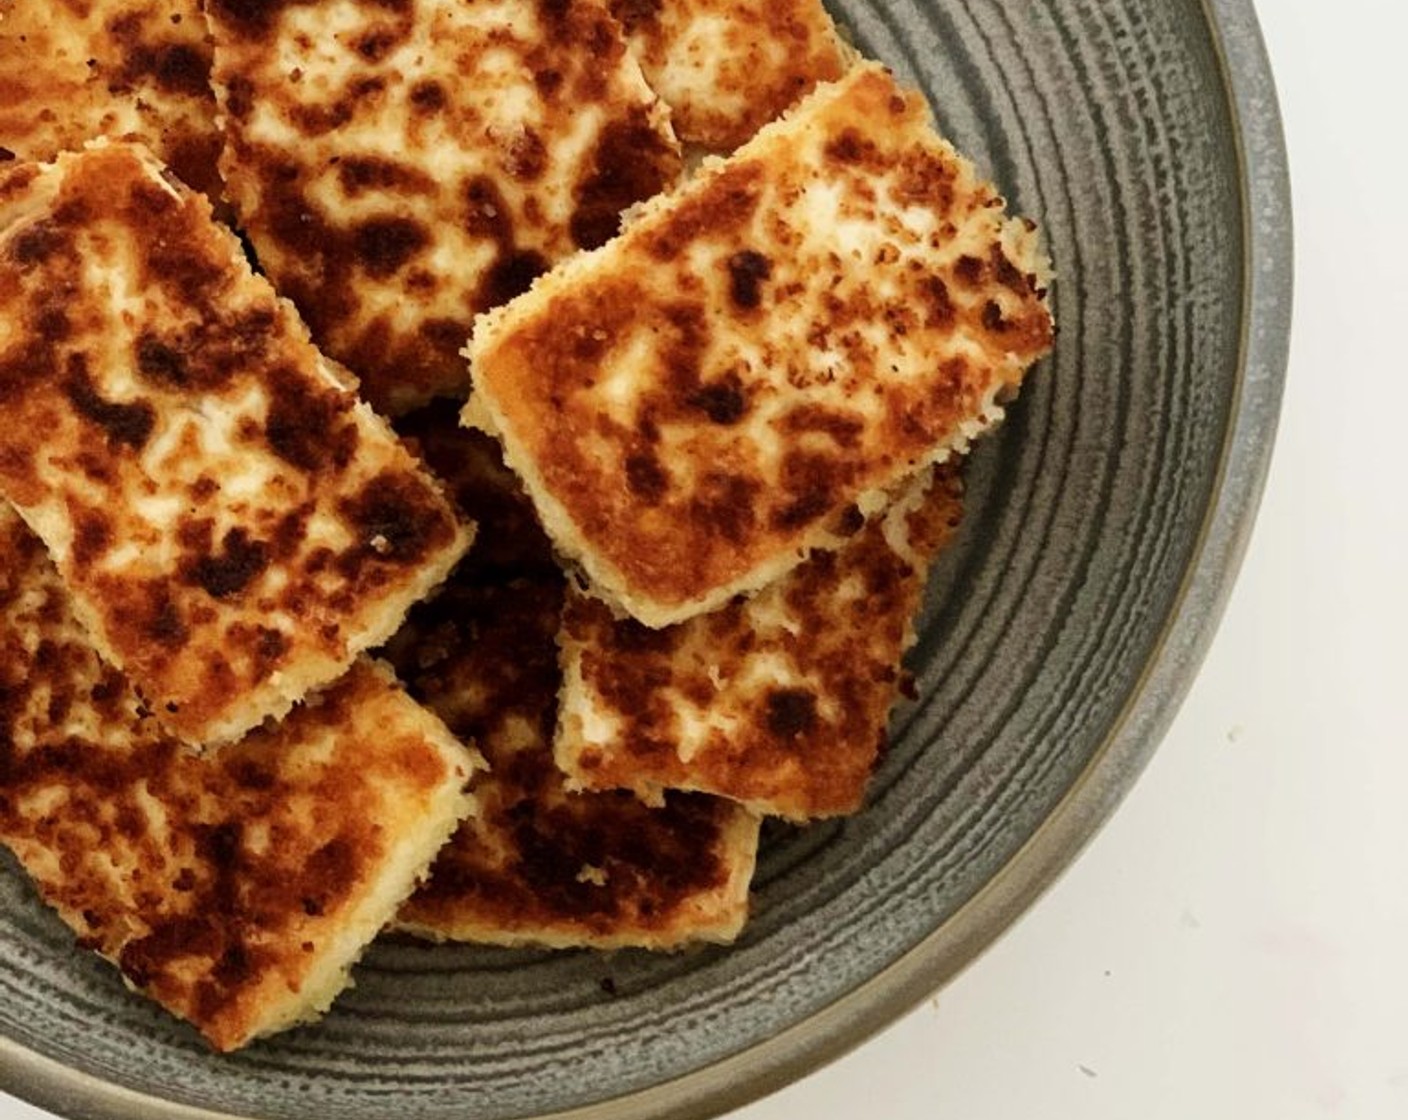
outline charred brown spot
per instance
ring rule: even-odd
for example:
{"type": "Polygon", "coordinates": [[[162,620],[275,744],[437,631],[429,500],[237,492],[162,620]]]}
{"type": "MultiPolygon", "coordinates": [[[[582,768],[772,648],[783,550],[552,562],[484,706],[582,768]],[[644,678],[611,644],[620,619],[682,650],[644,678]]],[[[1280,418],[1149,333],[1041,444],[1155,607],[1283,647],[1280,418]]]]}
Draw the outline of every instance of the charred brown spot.
{"type": "Polygon", "coordinates": [[[984,306],[981,318],[982,324],[986,330],[995,333],[1000,333],[1008,329],[1009,325],[1004,316],[1001,306],[997,302],[989,300],[984,306]]]}
{"type": "MultiPolygon", "coordinates": [[[[366,61],[374,63],[383,61],[387,55],[406,39],[410,29],[409,20],[395,24],[380,27],[361,36],[354,44],[354,49],[366,61]]],[[[382,5],[394,8],[392,5],[382,5]]]]}
{"type": "Polygon", "coordinates": [[[507,149],[504,165],[509,175],[520,182],[532,182],[541,178],[548,167],[548,153],[542,138],[532,128],[525,126],[514,137],[507,149]]]}
{"type": "Polygon", "coordinates": [[[733,254],[728,261],[728,269],[730,277],[730,294],[735,306],[747,310],[755,309],[760,305],[762,285],[772,275],[772,263],[766,256],[754,250],[746,249],[733,254]]]}
{"type": "Polygon", "coordinates": [[[954,324],[956,312],[947,286],[941,277],[930,276],[925,278],[920,287],[921,292],[927,305],[927,312],[925,326],[929,328],[947,329],[954,324]]]}
{"type": "Polygon", "coordinates": [[[72,334],[72,326],[68,316],[62,307],[46,306],[40,309],[35,320],[35,332],[47,343],[61,342],[72,334]]]}
{"type": "Polygon", "coordinates": [[[982,260],[970,255],[964,255],[959,258],[954,267],[955,274],[959,280],[969,287],[978,287],[982,281],[984,268],[982,260]]]}
{"type": "Polygon", "coordinates": [[[628,456],[625,463],[627,484],[632,493],[648,504],[655,505],[663,499],[669,487],[669,478],[664,468],[652,450],[646,450],[628,456]]]}
{"type": "Polygon", "coordinates": [[[285,657],[292,647],[291,639],[281,631],[266,627],[258,627],[255,648],[256,656],[261,663],[268,664],[279,661],[285,657]]]}
{"type": "Polygon", "coordinates": [[[659,17],[662,7],[662,0],[611,0],[611,12],[629,34],[648,24],[653,24],[659,17]]]}
{"type": "Polygon", "coordinates": [[[419,327],[419,333],[431,348],[447,355],[456,354],[464,348],[472,330],[472,323],[464,320],[435,318],[426,321],[419,327]]]}
{"type": "Polygon", "coordinates": [[[139,338],[136,347],[136,366],[141,375],[165,387],[184,388],[189,385],[190,379],[184,357],[170,346],[148,333],[139,338]]]}
{"type": "Polygon", "coordinates": [[[152,589],[148,620],[145,628],[148,636],[156,643],[169,649],[178,649],[185,644],[190,634],[179,609],[167,589],[159,586],[152,589]]]}
{"type": "Polygon", "coordinates": [[[189,552],[209,553],[213,548],[215,524],[213,517],[191,517],[179,521],[176,527],[176,539],[180,547],[189,552]]]}
{"type": "Polygon", "coordinates": [[[354,113],[354,105],[351,99],[345,99],[330,105],[313,105],[300,103],[289,106],[286,111],[305,132],[312,136],[321,136],[340,128],[352,120],[354,113]]]}
{"type": "Polygon", "coordinates": [[[659,192],[679,170],[678,157],[651,122],[645,108],[633,107],[627,119],[610,123],[603,129],[587,171],[576,187],[576,207],[570,222],[570,231],[575,245],[587,249],[596,248],[610,240],[618,231],[622,212],[628,207],[659,192]]]}
{"type": "Polygon", "coordinates": [[[226,532],[219,553],[201,557],[184,565],[185,576],[188,581],[200,587],[215,599],[225,599],[239,594],[267,568],[270,560],[268,546],[265,542],[251,539],[243,528],[235,528],[226,532]]]}
{"type": "Polygon", "coordinates": [[[379,278],[386,278],[396,273],[413,257],[430,243],[431,236],[422,223],[406,218],[383,217],[362,222],[353,232],[355,256],[370,275],[379,278]]]}
{"type": "Polygon", "coordinates": [[[123,403],[108,401],[99,394],[88,374],[80,355],[72,355],[69,364],[68,375],[64,383],[65,395],[80,415],[102,429],[112,443],[139,450],[147,443],[155,426],[156,416],[154,408],[146,401],[123,403]]]}
{"type": "Polygon", "coordinates": [[[137,42],[129,47],[115,83],[119,89],[127,89],[141,79],[149,79],[159,88],[166,92],[206,100],[211,98],[210,75],[211,60],[208,55],[185,43],[168,43],[155,46],[137,42]]]}
{"type": "Polygon", "coordinates": [[[475,176],[465,183],[464,194],[466,207],[465,218],[465,228],[470,234],[503,243],[512,243],[513,231],[511,216],[507,203],[493,180],[485,176],[475,176]]]}
{"type": "MultiPolygon", "coordinates": [[[[42,382],[51,374],[56,359],[52,347],[39,340],[30,339],[13,351],[0,356],[0,401],[9,401],[42,382]]],[[[22,456],[20,449],[8,446],[0,449],[0,461],[7,470],[14,468],[17,473],[28,473],[19,469],[19,461],[22,456]]]]}
{"type": "Polygon", "coordinates": [[[535,70],[533,76],[534,83],[541,95],[545,98],[550,99],[560,91],[564,78],[560,70],[548,67],[535,70]]]}
{"type": "Polygon", "coordinates": [[[774,511],[770,520],[774,528],[784,530],[795,530],[816,521],[829,508],[831,501],[829,493],[823,489],[816,489],[804,493],[774,511]]]}
{"type": "Polygon", "coordinates": [[[338,179],[344,190],[353,197],[372,190],[403,190],[417,192],[428,192],[434,190],[434,181],[422,171],[385,158],[366,156],[347,156],[338,163],[338,179]]]}
{"type": "Polygon", "coordinates": [[[220,160],[221,143],[220,135],[197,131],[179,132],[172,130],[166,136],[165,157],[178,180],[214,199],[220,199],[222,184],[217,164],[220,160]]]}
{"type": "MultiPolygon", "coordinates": [[[[465,227],[470,234],[496,242],[498,256],[482,277],[475,301],[478,308],[486,309],[506,302],[527,290],[538,276],[547,271],[550,262],[537,251],[517,248],[511,211],[496,183],[486,176],[475,176],[465,184],[465,227]]],[[[468,332],[460,331],[455,347],[461,346],[468,332]]]]}
{"type": "Polygon", "coordinates": [[[82,511],[75,517],[75,529],[72,553],[74,564],[82,570],[112,547],[115,537],[111,520],[101,510],[91,509],[82,511]]]}
{"type": "Polygon", "coordinates": [[[253,109],[255,100],[255,89],[252,80],[246,77],[235,75],[226,80],[226,107],[231,117],[237,120],[247,119],[253,109]]]}
{"type": "Polygon", "coordinates": [[[310,899],[316,904],[317,912],[326,912],[343,901],[356,883],[360,864],[356,845],[346,837],[336,837],[311,854],[305,866],[302,884],[310,899]]]}
{"type": "Polygon", "coordinates": [[[806,689],[775,689],[769,692],[766,703],[766,724],[770,733],[779,738],[792,738],[810,733],[816,726],[818,721],[815,695],[806,689]]]}
{"type": "Polygon", "coordinates": [[[836,501],[836,493],[845,469],[834,457],[797,451],[791,451],[784,458],[781,473],[782,490],[791,497],[772,511],[770,522],[773,528],[785,531],[794,531],[815,521],[832,508],[836,501]]]}
{"type": "Polygon", "coordinates": [[[354,100],[358,100],[372,97],[383,92],[387,86],[385,80],[379,77],[372,76],[357,78],[348,88],[348,97],[354,100]]]}
{"type": "Polygon", "coordinates": [[[359,442],[358,430],[351,416],[355,402],[351,395],[307,385],[294,370],[284,369],[270,373],[270,402],[264,430],[269,445],[281,459],[309,472],[328,465],[338,470],[345,469],[355,453],[359,442]]]}
{"type": "MultiPolygon", "coordinates": [[[[166,220],[182,206],[182,200],[175,192],[148,179],[144,178],[131,184],[127,196],[127,209],[138,223],[154,219],[166,220]]],[[[162,246],[156,246],[159,252],[162,246]]]]}
{"type": "Polygon", "coordinates": [[[241,942],[236,941],[227,946],[215,964],[211,974],[217,983],[226,987],[233,987],[246,981],[256,973],[255,956],[248,947],[241,942]]]}
{"type": "Polygon", "coordinates": [[[858,164],[874,157],[876,150],[874,142],[865,137],[856,128],[848,127],[826,145],[825,155],[832,160],[846,164],[858,164]]]}
{"type": "Polygon", "coordinates": [[[452,531],[446,512],[428,486],[413,476],[388,474],[375,477],[355,497],[339,502],[339,510],[355,532],[358,543],[347,559],[355,566],[374,558],[388,564],[413,565],[421,562],[430,551],[448,542],[452,531]]]}
{"type": "Polygon", "coordinates": [[[123,973],[137,988],[146,988],[162,975],[172,962],[183,957],[216,952],[222,940],[209,917],[196,915],[173,919],[158,926],[150,933],[132,941],[122,949],[118,962],[123,973]]]}
{"type": "Polygon", "coordinates": [[[432,80],[423,80],[416,83],[412,88],[410,94],[410,102],[418,112],[428,115],[443,110],[447,103],[447,99],[443,88],[439,83],[432,80]]]}
{"type": "MultiPolygon", "coordinates": [[[[484,307],[498,306],[529,290],[534,281],[548,270],[550,264],[541,254],[531,250],[519,250],[499,258],[488,271],[483,282],[480,299],[484,307]]],[[[457,345],[461,344],[469,332],[463,332],[457,345]]]]}
{"type": "Polygon", "coordinates": [[[10,253],[15,262],[24,267],[40,264],[68,245],[68,239],[64,233],[48,222],[38,222],[24,230],[12,239],[10,246],[10,253]]]}
{"type": "MultiPolygon", "coordinates": [[[[185,224],[186,217],[173,214],[150,211],[132,219],[136,228],[147,231],[141,238],[141,280],[143,284],[165,291],[182,304],[197,302],[215,303],[232,278],[227,257],[214,257],[204,245],[194,246],[189,238],[182,236],[163,236],[162,229],[170,225],[185,224]]],[[[178,210],[182,204],[163,189],[154,193],[178,210]]]]}
{"type": "Polygon", "coordinates": [[[841,512],[837,520],[836,531],[840,536],[850,537],[860,532],[866,523],[864,514],[857,506],[851,505],[841,512]]]}
{"type": "Polygon", "coordinates": [[[1024,296],[1030,295],[1033,289],[1028,278],[1003,252],[1001,246],[993,246],[991,259],[998,282],[1016,294],[1024,296]]]}
{"type": "Polygon", "coordinates": [[[537,0],[536,6],[540,19],[550,27],[556,29],[558,34],[562,34],[571,11],[572,0],[537,0]]]}
{"type": "Polygon", "coordinates": [[[282,12],[294,0],[206,0],[205,7],[210,16],[219,20],[230,29],[247,38],[255,38],[265,36],[282,12]]]}
{"type": "Polygon", "coordinates": [[[819,433],[830,437],[839,447],[851,448],[857,445],[865,429],[864,422],[858,417],[817,404],[803,404],[789,411],[781,422],[785,431],[799,433],[819,433]]]}
{"type": "Polygon", "coordinates": [[[247,756],[233,757],[226,770],[234,784],[241,789],[251,791],[266,791],[274,788],[278,780],[277,773],[274,766],[264,759],[247,756]]]}
{"type": "Polygon", "coordinates": [[[689,407],[703,412],[714,424],[731,425],[740,421],[747,411],[747,399],[740,380],[736,374],[729,374],[718,381],[702,386],[687,397],[686,402],[689,407]]]}

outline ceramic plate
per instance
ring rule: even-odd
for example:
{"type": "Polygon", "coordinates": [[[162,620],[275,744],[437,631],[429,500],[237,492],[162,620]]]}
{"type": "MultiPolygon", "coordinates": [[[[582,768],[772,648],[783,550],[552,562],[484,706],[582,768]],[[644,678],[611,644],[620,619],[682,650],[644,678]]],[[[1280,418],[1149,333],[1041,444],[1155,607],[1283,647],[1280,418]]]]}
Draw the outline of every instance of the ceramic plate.
{"type": "Polygon", "coordinates": [[[211,1056],[190,1031],[124,990],[114,970],[79,952],[8,861],[0,864],[0,1085],[59,1113],[85,1117],[452,1118],[700,1116],[722,1111],[798,1076],[916,1003],[994,938],[1073,856],[1136,776],[1191,679],[1233,576],[1264,475],[1284,371],[1290,280],[1288,199],[1274,94],[1250,4],[1233,0],[953,0],[883,3],[845,0],[834,8],[859,45],[928,92],[945,132],[994,176],[1017,210],[1043,222],[1056,265],[1057,352],[1034,373],[1005,425],[975,451],[970,470],[971,511],[961,542],[936,573],[913,661],[921,698],[900,711],[867,809],[854,819],[804,830],[768,829],[755,892],[755,918],[736,947],[661,957],[377,945],[326,1022],[226,1058],[211,1056]]]}

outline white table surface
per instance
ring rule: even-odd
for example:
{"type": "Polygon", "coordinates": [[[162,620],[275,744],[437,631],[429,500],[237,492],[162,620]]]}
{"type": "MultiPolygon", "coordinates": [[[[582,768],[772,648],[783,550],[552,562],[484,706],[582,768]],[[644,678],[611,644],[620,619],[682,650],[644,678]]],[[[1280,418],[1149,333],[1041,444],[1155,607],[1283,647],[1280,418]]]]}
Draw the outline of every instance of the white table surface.
{"type": "MultiPolygon", "coordinates": [[[[1408,122],[1408,6],[1381,0],[1260,0],[1259,9],[1278,78],[1292,159],[1297,231],[1297,304],[1289,385],[1270,483],[1246,564],[1212,651],[1175,725],[1138,786],[1079,862],[1006,937],[944,991],[859,1050],[809,1078],[735,1114],[731,1120],[1028,1120],[1279,1120],[1408,1117],[1408,535],[1408,122]]],[[[0,1120],[41,1120],[48,1115],[0,1093],[0,1120]]]]}

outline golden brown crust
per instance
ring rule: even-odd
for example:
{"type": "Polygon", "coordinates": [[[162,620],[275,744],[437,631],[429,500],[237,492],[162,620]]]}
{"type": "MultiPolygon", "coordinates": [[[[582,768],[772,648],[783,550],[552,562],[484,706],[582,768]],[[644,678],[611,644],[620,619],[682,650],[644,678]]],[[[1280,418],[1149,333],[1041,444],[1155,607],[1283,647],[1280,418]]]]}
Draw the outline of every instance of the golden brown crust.
{"type": "Polygon", "coordinates": [[[0,218],[12,220],[0,240],[0,394],[0,487],[50,547],[101,652],[128,673],[172,732],[193,744],[230,739],[340,674],[358,651],[389,636],[409,605],[443,578],[469,540],[444,496],[389,430],[326,366],[294,313],[248,266],[233,237],[211,222],[205,200],[170,184],[142,149],[117,145],[63,157],[14,192],[6,186],[24,167],[0,177],[0,218]]]}
{"type": "Polygon", "coordinates": [[[961,516],[961,487],[957,467],[944,466],[927,494],[918,485],[887,514],[864,525],[840,551],[819,554],[752,598],[656,632],[630,619],[616,619],[602,602],[579,593],[569,593],[560,641],[567,679],[556,743],[557,762],[575,783],[589,789],[627,788],[649,799],[667,788],[703,791],[736,799],[758,812],[805,820],[853,812],[860,807],[869,776],[886,735],[887,717],[901,687],[901,657],[913,637],[912,626],[932,559],[950,538],[961,516]]]}
{"type": "Polygon", "coordinates": [[[437,395],[464,397],[468,379],[461,356],[475,315],[518,294],[554,262],[582,247],[598,246],[616,232],[621,211],[672,183],[680,171],[680,157],[663,108],[649,90],[602,0],[487,0],[469,5],[451,0],[266,2],[257,5],[211,0],[207,7],[216,44],[215,79],[225,117],[227,147],[222,164],[236,208],[271,278],[305,315],[320,346],[358,373],[368,401],[397,415],[437,395]]]}
{"type": "Polygon", "coordinates": [[[480,524],[487,542],[517,541],[516,555],[471,553],[437,598],[416,608],[387,651],[412,694],[437,712],[458,735],[479,745],[491,768],[474,786],[479,809],[437,860],[429,881],[402,910],[398,925],[426,937],[512,944],[670,949],[692,940],[729,940],[743,923],[758,831],[756,817],[726,802],[697,794],[672,795],[661,808],[650,808],[628,793],[569,794],[550,752],[560,678],[555,641],[565,585],[528,505],[485,436],[456,429],[453,413],[410,421],[412,436],[480,524]]]}
{"type": "Polygon", "coordinates": [[[63,0],[52,4],[27,0],[0,0],[0,159],[48,161],[97,137],[143,141],[189,185],[218,201],[222,194],[217,164],[221,143],[215,120],[216,103],[209,81],[211,50],[198,0],[63,0]]]}
{"type": "Polygon", "coordinates": [[[958,451],[1001,414],[995,399],[1014,390],[1026,370],[1051,345],[1052,321],[1044,302],[1046,269],[1028,225],[1005,219],[996,191],[931,131],[925,103],[876,66],[861,66],[835,86],[822,87],[787,119],[640,216],[611,246],[565,264],[507,307],[480,319],[470,350],[475,389],[465,420],[499,434],[559,550],[584,566],[595,592],[652,627],[677,622],[772,581],[830,538],[835,518],[852,503],[867,506],[918,468],[958,451]]]}
{"type": "Polygon", "coordinates": [[[627,30],[628,41],[651,85],[671,108],[674,127],[681,140],[718,152],[731,151],[752,137],[762,126],[779,117],[819,83],[838,80],[848,67],[851,56],[820,0],[611,0],[611,9],[627,30]]]}
{"type": "Polygon", "coordinates": [[[216,1049],[226,1050],[325,1010],[349,966],[408,890],[466,806],[461,792],[474,763],[441,726],[366,661],[271,732],[258,731],[236,746],[198,758],[162,732],[124,676],[94,655],[44,548],[7,506],[0,509],[0,841],[11,848],[82,943],[118,964],[129,982],[197,1027],[216,1049]],[[402,868],[407,843],[425,847],[418,864],[402,868]]]}

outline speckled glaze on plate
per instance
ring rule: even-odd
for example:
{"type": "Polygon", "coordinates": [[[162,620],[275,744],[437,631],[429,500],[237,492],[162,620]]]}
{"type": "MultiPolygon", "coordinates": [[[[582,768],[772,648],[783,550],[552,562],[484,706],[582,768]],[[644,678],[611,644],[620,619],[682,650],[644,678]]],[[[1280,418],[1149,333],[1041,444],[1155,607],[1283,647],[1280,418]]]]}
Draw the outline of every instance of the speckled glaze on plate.
{"type": "Polygon", "coordinates": [[[971,513],[961,542],[936,575],[914,661],[922,698],[896,715],[894,740],[860,817],[808,830],[770,829],[756,887],[754,920],[738,946],[660,958],[378,945],[328,1020],[225,1059],[208,1054],[193,1033],[125,991],[114,970],[79,952],[8,861],[0,861],[0,1087],[72,1117],[478,1118],[707,1116],[780,1086],[842,1051],[923,997],[986,946],[1074,858],[1139,772],[1193,676],[1237,567],[1265,473],[1284,374],[1290,299],[1289,197],[1274,92],[1250,3],[1240,0],[845,0],[834,7],[861,46],[928,91],[944,130],[998,180],[1017,209],[1043,221],[1057,268],[1058,347],[970,467],[971,513]]]}

